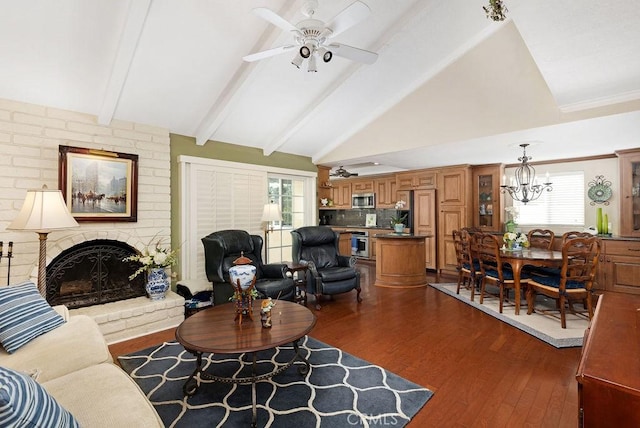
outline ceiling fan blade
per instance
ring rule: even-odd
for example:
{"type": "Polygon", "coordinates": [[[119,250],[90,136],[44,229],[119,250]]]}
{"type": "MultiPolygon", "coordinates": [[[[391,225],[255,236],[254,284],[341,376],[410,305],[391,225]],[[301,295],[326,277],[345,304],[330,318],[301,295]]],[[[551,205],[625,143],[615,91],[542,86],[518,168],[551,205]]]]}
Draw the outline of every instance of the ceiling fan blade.
{"type": "Polygon", "coordinates": [[[292,24],[271,10],[267,8],[261,8],[263,7],[253,9],[253,12],[257,15],[276,26],[281,28],[287,31],[298,31],[297,27],[292,24]]]}
{"type": "Polygon", "coordinates": [[[263,59],[283,53],[295,48],[297,46],[291,45],[286,45],[288,46],[283,46],[251,54],[247,55],[242,58],[245,61],[250,62],[257,61],[263,59]]]}
{"type": "Polygon", "coordinates": [[[331,38],[345,31],[351,27],[365,19],[370,14],[370,8],[361,1],[357,0],[336,15],[325,27],[331,30],[331,38]]]}
{"type": "Polygon", "coordinates": [[[334,54],[341,57],[367,64],[372,64],[378,59],[378,54],[370,51],[365,50],[342,44],[332,43],[326,47],[334,54]]]}

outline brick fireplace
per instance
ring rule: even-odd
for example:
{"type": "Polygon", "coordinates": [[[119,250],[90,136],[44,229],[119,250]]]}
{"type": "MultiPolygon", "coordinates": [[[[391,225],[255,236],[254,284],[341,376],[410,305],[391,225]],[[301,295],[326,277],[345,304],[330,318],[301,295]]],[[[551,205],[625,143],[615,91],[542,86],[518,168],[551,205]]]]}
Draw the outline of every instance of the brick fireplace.
{"type": "Polygon", "coordinates": [[[63,304],[69,308],[71,315],[84,314],[93,318],[98,324],[108,343],[114,343],[178,326],[184,319],[184,298],[170,291],[164,300],[152,301],[145,295],[143,275],[129,281],[129,277],[138,266],[134,263],[122,262],[123,257],[136,253],[136,246],[141,245],[135,238],[122,231],[113,230],[105,233],[86,232],[57,242],[52,246],[51,259],[47,266],[47,299],[51,305],[63,304]]]}

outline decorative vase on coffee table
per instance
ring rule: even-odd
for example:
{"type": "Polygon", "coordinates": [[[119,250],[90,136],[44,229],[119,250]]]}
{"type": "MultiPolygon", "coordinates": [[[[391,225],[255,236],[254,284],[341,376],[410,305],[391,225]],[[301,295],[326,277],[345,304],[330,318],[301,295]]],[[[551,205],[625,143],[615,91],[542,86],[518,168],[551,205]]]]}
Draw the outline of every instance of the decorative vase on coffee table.
{"type": "Polygon", "coordinates": [[[169,279],[165,268],[150,268],[148,272],[147,278],[147,282],[145,288],[148,295],[151,300],[161,300],[165,298],[166,294],[170,287],[169,279]]]}
{"type": "Polygon", "coordinates": [[[254,287],[256,278],[256,267],[251,264],[252,260],[244,256],[242,251],[241,256],[233,261],[234,265],[229,270],[229,279],[234,289],[234,294],[233,299],[235,303],[236,309],[235,321],[242,325],[243,318],[247,317],[252,320],[253,300],[252,291],[254,287]]]}

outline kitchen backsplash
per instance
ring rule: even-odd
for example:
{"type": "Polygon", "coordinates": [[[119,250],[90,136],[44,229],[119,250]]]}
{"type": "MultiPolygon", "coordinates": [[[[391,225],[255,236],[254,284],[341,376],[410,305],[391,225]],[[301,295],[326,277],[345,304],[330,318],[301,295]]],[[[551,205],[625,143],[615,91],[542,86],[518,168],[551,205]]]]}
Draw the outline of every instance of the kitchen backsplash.
{"type": "Polygon", "coordinates": [[[355,209],[333,210],[326,210],[322,209],[319,214],[319,224],[323,225],[346,226],[365,226],[367,214],[376,214],[376,227],[391,227],[390,223],[391,217],[398,215],[398,210],[392,209],[355,209]]]}

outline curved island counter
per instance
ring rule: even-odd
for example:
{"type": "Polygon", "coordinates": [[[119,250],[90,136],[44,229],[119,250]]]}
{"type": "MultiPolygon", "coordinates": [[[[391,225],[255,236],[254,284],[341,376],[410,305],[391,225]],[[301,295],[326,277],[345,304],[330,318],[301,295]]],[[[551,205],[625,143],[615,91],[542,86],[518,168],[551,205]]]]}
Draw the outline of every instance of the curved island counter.
{"type": "Polygon", "coordinates": [[[390,233],[376,235],[376,286],[395,288],[404,288],[423,287],[427,285],[427,280],[425,262],[425,240],[428,236],[422,235],[390,233]]]}

